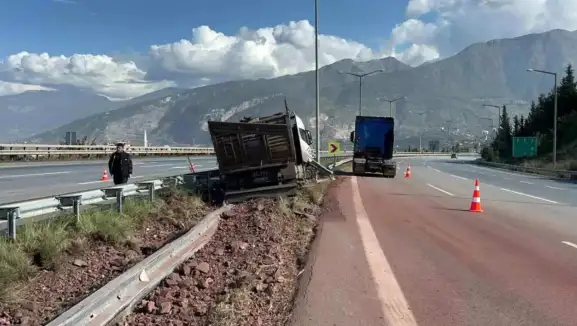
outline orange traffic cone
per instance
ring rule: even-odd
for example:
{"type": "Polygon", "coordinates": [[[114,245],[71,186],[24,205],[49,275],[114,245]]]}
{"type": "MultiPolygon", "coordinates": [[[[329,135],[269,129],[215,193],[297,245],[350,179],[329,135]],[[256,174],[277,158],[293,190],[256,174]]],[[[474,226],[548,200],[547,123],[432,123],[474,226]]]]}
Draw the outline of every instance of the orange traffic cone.
{"type": "Polygon", "coordinates": [[[100,181],[108,181],[109,179],[106,169],[104,169],[103,172],[103,174],[100,181]]]}
{"type": "Polygon", "coordinates": [[[403,177],[407,178],[410,178],[411,176],[411,174],[410,165],[408,165],[405,172],[405,176],[403,177]]]}
{"type": "Polygon", "coordinates": [[[481,207],[481,201],[480,194],[479,181],[477,178],[475,181],[473,196],[470,208],[470,212],[476,212],[480,213],[484,211],[481,207]]]}

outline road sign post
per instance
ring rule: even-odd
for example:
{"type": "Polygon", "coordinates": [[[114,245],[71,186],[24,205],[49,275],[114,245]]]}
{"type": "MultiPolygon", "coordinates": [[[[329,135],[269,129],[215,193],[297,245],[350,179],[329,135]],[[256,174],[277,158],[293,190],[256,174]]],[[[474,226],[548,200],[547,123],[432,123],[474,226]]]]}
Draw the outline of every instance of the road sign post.
{"type": "Polygon", "coordinates": [[[340,154],[341,152],[341,146],[340,142],[336,142],[334,141],[328,143],[328,153],[333,155],[333,169],[336,164],[336,156],[340,154]]]}
{"type": "Polygon", "coordinates": [[[329,154],[338,155],[341,153],[341,146],[340,142],[334,142],[334,141],[328,143],[328,152],[329,154]]]}
{"type": "Polygon", "coordinates": [[[537,137],[513,137],[512,144],[512,156],[516,158],[527,157],[533,157],[537,156],[537,137]]]}

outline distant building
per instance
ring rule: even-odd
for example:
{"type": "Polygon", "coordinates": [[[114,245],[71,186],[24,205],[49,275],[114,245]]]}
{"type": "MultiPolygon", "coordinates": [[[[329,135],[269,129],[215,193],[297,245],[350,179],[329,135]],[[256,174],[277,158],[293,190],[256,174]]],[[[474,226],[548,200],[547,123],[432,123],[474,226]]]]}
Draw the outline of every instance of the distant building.
{"type": "Polygon", "coordinates": [[[77,142],[77,133],[74,131],[67,131],[65,137],[65,144],[68,145],[75,145],[77,142]]]}

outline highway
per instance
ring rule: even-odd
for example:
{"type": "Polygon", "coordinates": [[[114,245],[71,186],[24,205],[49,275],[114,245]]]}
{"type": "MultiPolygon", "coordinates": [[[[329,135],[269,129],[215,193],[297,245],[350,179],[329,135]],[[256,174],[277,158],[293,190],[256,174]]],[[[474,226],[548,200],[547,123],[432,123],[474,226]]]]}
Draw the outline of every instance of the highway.
{"type": "Polygon", "coordinates": [[[312,276],[302,305],[297,305],[294,325],[402,325],[406,326],[485,325],[577,325],[577,184],[477,166],[463,160],[420,158],[416,159],[400,159],[400,173],[411,163],[412,177],[390,179],[370,177],[345,177],[326,197],[327,202],[336,206],[322,217],[322,229],[313,250],[312,276]],[[479,178],[483,213],[469,212],[475,178],[479,178]]]}
{"type": "MultiPolygon", "coordinates": [[[[73,192],[77,192],[94,189],[99,186],[106,187],[113,185],[112,180],[105,182],[100,181],[104,171],[108,169],[108,160],[85,160],[83,161],[43,162],[0,163],[0,203],[9,203],[73,192]]],[[[154,158],[133,159],[133,175],[130,181],[136,181],[161,175],[185,173],[189,171],[187,157],[158,157],[154,158]]],[[[191,160],[195,165],[198,172],[217,168],[216,157],[191,156],[191,160]]]]}
{"type": "MultiPolygon", "coordinates": [[[[0,164],[0,203],[6,203],[27,200],[33,198],[93,189],[101,184],[103,188],[113,185],[111,179],[106,182],[100,181],[104,171],[108,171],[108,160],[92,160],[90,161],[53,162],[10,163],[0,164]]],[[[187,157],[169,157],[167,158],[155,158],[133,159],[133,174],[131,181],[153,177],[159,175],[185,173],[189,171],[187,157]]],[[[190,157],[199,171],[212,169],[216,168],[216,161],[214,157],[190,157]]]]}

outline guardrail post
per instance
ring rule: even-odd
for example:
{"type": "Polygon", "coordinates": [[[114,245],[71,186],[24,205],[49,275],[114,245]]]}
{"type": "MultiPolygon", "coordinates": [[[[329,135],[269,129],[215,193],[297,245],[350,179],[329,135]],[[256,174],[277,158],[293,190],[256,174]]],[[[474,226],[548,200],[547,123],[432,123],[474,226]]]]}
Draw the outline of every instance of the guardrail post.
{"type": "Polygon", "coordinates": [[[151,202],[155,200],[155,182],[153,181],[144,181],[146,182],[141,182],[137,183],[137,185],[139,188],[140,189],[145,188],[148,192],[148,198],[151,202]]]}
{"type": "Polygon", "coordinates": [[[149,196],[149,201],[153,202],[155,199],[155,185],[154,183],[150,183],[148,186],[149,196]]]}
{"type": "Polygon", "coordinates": [[[116,208],[118,213],[121,214],[122,214],[123,210],[123,189],[121,188],[116,190],[116,208]]]}
{"type": "Polygon", "coordinates": [[[8,229],[8,235],[12,240],[16,240],[16,227],[17,229],[16,220],[18,219],[19,213],[19,207],[12,207],[7,210],[8,229]]]}
{"type": "Polygon", "coordinates": [[[80,220],[80,196],[79,196],[72,199],[73,203],[73,213],[75,217],[76,221],[76,224],[79,224],[80,220]]]}

